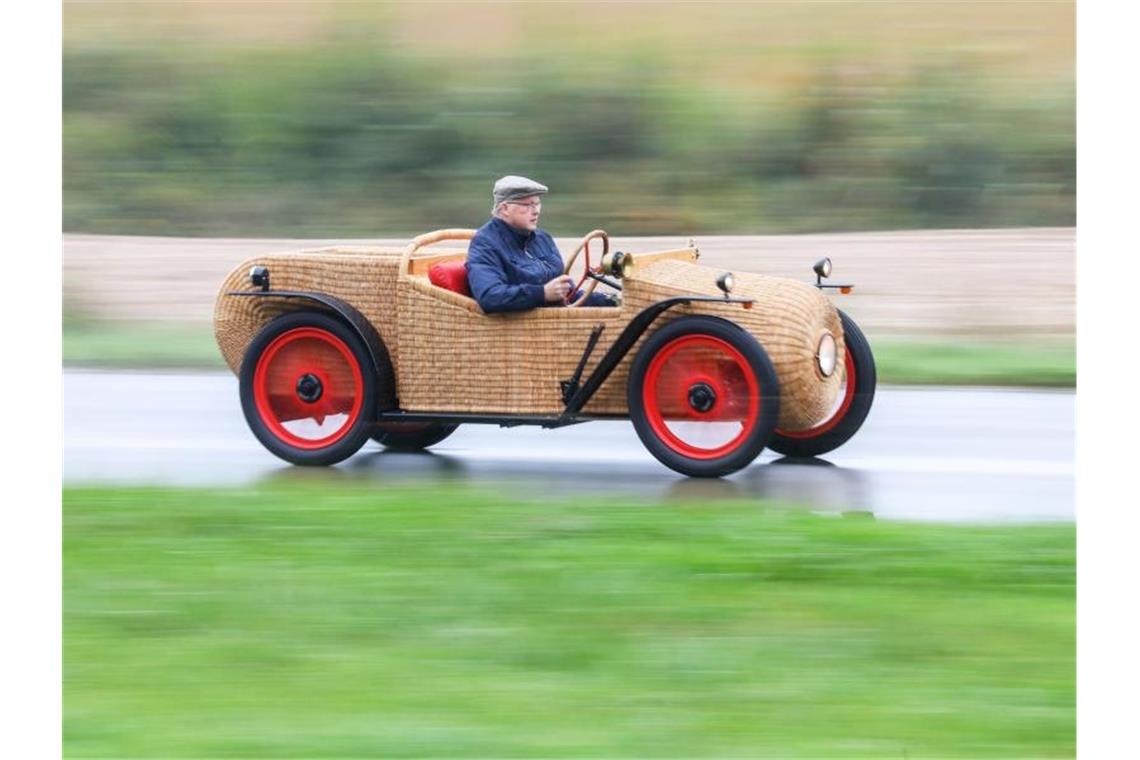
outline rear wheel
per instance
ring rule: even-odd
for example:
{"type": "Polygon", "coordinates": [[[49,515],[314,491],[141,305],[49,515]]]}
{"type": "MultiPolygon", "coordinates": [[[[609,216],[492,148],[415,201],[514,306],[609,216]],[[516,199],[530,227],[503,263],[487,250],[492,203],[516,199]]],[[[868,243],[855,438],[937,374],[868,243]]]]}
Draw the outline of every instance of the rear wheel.
{"type": "Polygon", "coordinates": [[[801,457],[812,457],[832,451],[848,441],[862,426],[872,405],[877,382],[876,366],[868,341],[855,323],[844,312],[839,311],[843,329],[846,352],[843,381],[836,401],[828,415],[805,431],[784,431],[777,429],[768,447],[786,456],[801,457]]]}
{"type": "Polygon", "coordinates": [[[375,425],[371,438],[389,449],[407,451],[421,450],[440,442],[449,436],[458,428],[458,424],[424,423],[398,422],[396,423],[384,423],[375,425]]]}
{"type": "Polygon", "coordinates": [[[274,319],[253,339],[244,356],[240,376],[240,390],[243,412],[253,433],[270,452],[297,465],[333,465],[357,452],[371,432],[376,410],[375,375],[365,345],[350,327],[330,316],[316,312],[291,312],[274,319]]]}
{"type": "Polygon", "coordinates": [[[675,471],[694,477],[721,477],[751,464],[768,442],[779,416],[779,393],[776,373],[765,351],[752,335],[727,320],[705,316],[680,317],[650,336],[633,361],[627,392],[631,419],[642,442],[657,459],[675,471]]]}

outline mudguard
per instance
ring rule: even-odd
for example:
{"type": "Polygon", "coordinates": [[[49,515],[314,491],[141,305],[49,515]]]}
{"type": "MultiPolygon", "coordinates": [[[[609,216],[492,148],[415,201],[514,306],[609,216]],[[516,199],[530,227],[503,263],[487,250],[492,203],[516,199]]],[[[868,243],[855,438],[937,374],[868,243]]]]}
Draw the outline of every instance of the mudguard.
{"type": "Polygon", "coordinates": [[[316,304],[331,312],[357,333],[364,343],[370,355],[377,376],[377,411],[390,411],[398,408],[398,402],[395,391],[395,374],[387,348],[376,329],[357,309],[345,301],[325,293],[301,291],[271,290],[259,291],[232,291],[225,294],[230,297],[273,298],[295,299],[316,304]]]}

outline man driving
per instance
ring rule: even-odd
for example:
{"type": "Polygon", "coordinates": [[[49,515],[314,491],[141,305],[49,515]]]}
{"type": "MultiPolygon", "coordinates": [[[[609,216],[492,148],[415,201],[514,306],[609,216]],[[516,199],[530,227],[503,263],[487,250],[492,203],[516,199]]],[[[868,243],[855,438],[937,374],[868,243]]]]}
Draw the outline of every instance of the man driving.
{"type": "MultiPolygon", "coordinates": [[[[524,177],[507,175],[494,183],[492,218],[480,228],[470,242],[466,264],[469,287],[480,306],[486,313],[527,310],[542,306],[565,304],[574,286],[572,278],[563,274],[564,262],[551,236],[537,227],[542,205],[541,196],[548,192],[548,187],[524,177]]],[[[585,301],[584,306],[613,306],[617,303],[605,294],[593,293],[585,301]]]]}

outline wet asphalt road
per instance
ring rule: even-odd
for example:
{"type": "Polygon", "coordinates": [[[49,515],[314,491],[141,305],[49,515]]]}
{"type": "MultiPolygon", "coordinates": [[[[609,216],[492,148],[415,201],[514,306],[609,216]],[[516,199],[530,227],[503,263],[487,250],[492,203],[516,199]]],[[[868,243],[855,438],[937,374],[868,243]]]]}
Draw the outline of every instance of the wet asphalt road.
{"type": "Polygon", "coordinates": [[[692,480],[664,468],[644,449],[629,422],[595,422],[554,430],[466,425],[427,454],[388,453],[372,443],[338,467],[315,470],[290,466],[265,451],[248,430],[240,409],[236,379],[228,374],[74,372],[64,376],[64,478],[68,484],[108,483],[202,485],[235,485],[287,481],[362,481],[380,488],[400,482],[445,480],[483,486],[539,499],[546,494],[612,494],[640,500],[764,497],[828,512],[862,512],[886,519],[949,521],[1072,521],[1074,517],[1075,396],[1072,392],[934,388],[880,388],[869,418],[855,438],[836,451],[810,464],[783,462],[767,451],[747,469],[721,480],[692,480]]]}

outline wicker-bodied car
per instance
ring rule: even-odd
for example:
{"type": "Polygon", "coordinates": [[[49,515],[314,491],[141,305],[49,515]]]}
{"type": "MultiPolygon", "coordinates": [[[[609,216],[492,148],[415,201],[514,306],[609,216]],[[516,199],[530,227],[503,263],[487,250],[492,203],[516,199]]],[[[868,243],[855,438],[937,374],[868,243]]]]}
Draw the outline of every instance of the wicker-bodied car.
{"type": "Polygon", "coordinates": [[[567,273],[584,251],[580,293],[590,293],[600,282],[621,292],[620,306],[580,308],[540,308],[525,312],[486,315],[466,290],[464,246],[426,251],[438,242],[471,240],[474,230],[441,230],[416,237],[402,250],[373,247],[339,247],[255,257],[236,267],[223,282],[215,307],[215,334],[223,356],[240,380],[241,406],[253,433],[273,454],[298,465],[330,465],[354,455],[370,437],[389,448],[420,449],[442,441],[461,424],[536,425],[551,428],[597,419],[630,419],[646,448],[666,466],[689,476],[720,477],[746,467],[766,446],[788,456],[816,456],[840,447],[860,428],[871,406],[876,382],[874,358],[861,330],[823,295],[824,288],[850,289],[822,282],[830,273],[830,260],[817,261],[815,284],[749,273],[731,274],[700,265],[696,246],[648,253],[610,253],[607,234],[597,230],[584,237],[566,263],[567,273]],[[600,261],[590,261],[593,240],[602,246],[600,261]]]}

